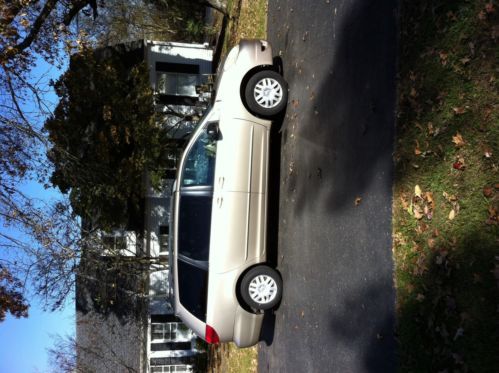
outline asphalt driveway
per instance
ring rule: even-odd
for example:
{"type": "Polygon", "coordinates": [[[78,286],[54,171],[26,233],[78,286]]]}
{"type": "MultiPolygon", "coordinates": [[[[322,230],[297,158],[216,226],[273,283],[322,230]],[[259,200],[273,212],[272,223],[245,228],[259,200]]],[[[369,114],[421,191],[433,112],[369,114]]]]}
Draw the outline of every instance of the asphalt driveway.
{"type": "Polygon", "coordinates": [[[389,372],[395,369],[395,352],[394,329],[395,300],[391,246],[391,212],[393,172],[392,157],[394,136],[397,39],[397,1],[274,0],[269,2],[268,34],[275,53],[282,57],[284,78],[289,82],[290,94],[288,108],[279,133],[274,134],[274,156],[280,163],[280,177],[276,177],[275,187],[280,193],[269,203],[275,206],[275,239],[277,246],[274,259],[283,277],[285,288],[281,305],[274,315],[267,315],[259,348],[259,372],[389,372]]]}

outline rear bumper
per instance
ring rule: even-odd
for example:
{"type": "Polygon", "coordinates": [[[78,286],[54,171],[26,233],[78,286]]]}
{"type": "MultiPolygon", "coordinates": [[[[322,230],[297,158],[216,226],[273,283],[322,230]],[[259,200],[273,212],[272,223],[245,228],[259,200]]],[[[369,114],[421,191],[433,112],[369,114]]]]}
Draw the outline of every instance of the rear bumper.
{"type": "Polygon", "coordinates": [[[242,307],[238,306],[236,312],[234,327],[234,334],[233,339],[235,344],[240,348],[254,346],[259,340],[264,314],[254,314],[246,311],[242,307]]]}

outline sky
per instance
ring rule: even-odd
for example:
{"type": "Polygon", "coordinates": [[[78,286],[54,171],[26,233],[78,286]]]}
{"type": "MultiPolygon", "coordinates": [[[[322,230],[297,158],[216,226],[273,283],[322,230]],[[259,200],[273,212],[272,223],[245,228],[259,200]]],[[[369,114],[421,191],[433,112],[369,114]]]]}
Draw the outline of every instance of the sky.
{"type": "MultiPolygon", "coordinates": [[[[30,294],[26,297],[30,305],[28,318],[17,319],[8,314],[4,322],[0,323],[0,373],[16,373],[49,372],[48,356],[47,349],[53,347],[55,341],[54,337],[58,335],[62,337],[74,335],[75,329],[75,306],[72,297],[68,299],[61,311],[53,312],[45,312],[41,303],[34,296],[30,289],[30,294]]],[[[28,182],[20,186],[21,190],[32,197],[48,201],[59,196],[58,192],[53,189],[45,189],[35,182],[28,182]]],[[[8,234],[15,234],[18,238],[22,237],[21,233],[12,229],[8,229],[8,234]]],[[[7,231],[5,227],[0,226],[0,230],[7,231]]]]}
{"type": "Polygon", "coordinates": [[[32,302],[29,311],[29,318],[15,319],[9,314],[4,322],[0,324],[0,373],[16,373],[49,372],[48,356],[47,349],[52,347],[55,341],[53,337],[57,335],[63,336],[74,335],[75,322],[74,307],[74,302],[69,302],[63,310],[59,312],[44,312],[38,304],[32,302]]]}
{"type": "MultiPolygon", "coordinates": [[[[8,313],[4,322],[0,323],[0,373],[17,373],[50,372],[47,349],[53,347],[55,341],[54,337],[58,335],[62,337],[74,335],[75,327],[75,307],[72,297],[67,301],[62,310],[55,312],[45,312],[31,290],[27,289],[31,294],[26,297],[30,305],[28,318],[15,319],[8,313]]],[[[58,191],[52,189],[45,189],[35,182],[27,182],[20,186],[21,191],[30,196],[45,201],[59,197],[58,191]]],[[[46,80],[52,79],[56,80],[62,72],[40,60],[32,71],[34,80],[43,75],[46,80]]],[[[52,105],[56,103],[57,99],[54,92],[49,92],[45,97],[52,105]]],[[[20,232],[14,231],[18,238],[25,239],[20,232]]],[[[0,230],[8,229],[0,225],[0,230]]],[[[9,233],[14,232],[10,228],[9,233]]],[[[25,109],[29,111],[29,106],[25,109]]]]}

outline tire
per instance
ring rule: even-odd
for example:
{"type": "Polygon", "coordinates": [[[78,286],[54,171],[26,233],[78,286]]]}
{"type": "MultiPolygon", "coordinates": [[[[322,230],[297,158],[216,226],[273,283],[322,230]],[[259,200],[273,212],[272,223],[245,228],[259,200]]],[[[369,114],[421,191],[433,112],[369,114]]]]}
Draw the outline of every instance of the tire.
{"type": "Polygon", "coordinates": [[[287,84],[281,75],[274,71],[270,70],[264,70],[254,74],[249,80],[245,88],[245,100],[250,112],[258,116],[269,119],[274,117],[285,109],[287,102],[288,95],[287,84]]]}
{"type": "Polygon", "coordinates": [[[253,309],[260,310],[268,310],[273,308],[280,302],[282,295],[282,279],[277,271],[265,265],[262,265],[251,268],[244,276],[240,284],[240,292],[242,300],[244,301],[246,305],[253,309]]]}

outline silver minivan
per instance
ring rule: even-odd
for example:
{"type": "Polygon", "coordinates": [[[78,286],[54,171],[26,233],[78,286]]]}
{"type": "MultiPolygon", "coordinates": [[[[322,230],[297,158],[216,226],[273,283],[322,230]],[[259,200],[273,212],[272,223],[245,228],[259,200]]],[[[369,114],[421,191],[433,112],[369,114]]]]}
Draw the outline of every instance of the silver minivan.
{"type": "Polygon", "coordinates": [[[234,341],[238,347],[248,347],[258,342],[264,311],[278,305],[282,294],[282,281],[278,272],[266,264],[267,256],[266,240],[269,145],[271,120],[285,109],[287,100],[287,85],[273,64],[272,51],[268,42],[260,40],[244,40],[231,50],[219,72],[214,103],[194,131],[181,159],[173,193],[171,221],[174,308],[177,316],[200,337],[210,343],[234,341]]]}

